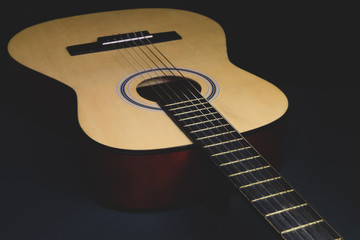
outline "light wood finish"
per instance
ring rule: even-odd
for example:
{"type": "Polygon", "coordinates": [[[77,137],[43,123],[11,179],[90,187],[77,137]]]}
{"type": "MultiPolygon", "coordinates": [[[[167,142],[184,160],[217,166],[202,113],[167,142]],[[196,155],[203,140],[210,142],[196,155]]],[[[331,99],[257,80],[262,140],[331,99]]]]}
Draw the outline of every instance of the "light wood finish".
{"type": "MultiPolygon", "coordinates": [[[[111,51],[75,56],[70,56],[66,49],[67,46],[97,41],[97,37],[115,34],[147,30],[152,33],[170,31],[175,31],[181,35],[183,39],[174,41],[156,44],[158,48],[168,57],[175,66],[191,69],[204,73],[217,81],[221,88],[220,93],[213,103],[214,107],[238,130],[242,132],[258,128],[274,121],[282,116],[286,112],[288,104],[286,97],[278,88],[266,81],[235,66],[228,60],[225,37],[223,30],[216,22],[204,16],[182,10],[166,9],[139,9],[115,11],[84,15],[55,20],[39,24],[26,29],[16,35],[10,42],[8,48],[9,52],[14,59],[26,66],[61,82],[69,86],[75,90],[78,100],[78,113],[80,125],[86,134],[95,141],[108,146],[121,149],[138,150],[160,149],[192,144],[188,139],[169,118],[165,113],[145,110],[131,106],[120,99],[116,90],[120,80],[137,71],[124,57],[128,52],[124,50],[111,51]]],[[[135,94],[134,89],[129,89],[135,94]]]]}

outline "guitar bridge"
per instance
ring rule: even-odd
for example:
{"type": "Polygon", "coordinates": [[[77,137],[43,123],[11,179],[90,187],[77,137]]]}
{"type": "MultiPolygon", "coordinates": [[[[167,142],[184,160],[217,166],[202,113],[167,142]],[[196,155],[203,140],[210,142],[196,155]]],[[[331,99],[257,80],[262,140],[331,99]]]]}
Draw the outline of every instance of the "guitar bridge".
{"type": "Polygon", "coordinates": [[[151,34],[147,31],[139,31],[137,32],[129,33],[113,35],[109,36],[99,37],[96,42],[87,43],[69,46],[66,48],[71,56],[86,54],[104,51],[115,50],[119,49],[132,47],[145,45],[176,40],[182,39],[180,35],[174,31],[164,32],[151,34]]]}

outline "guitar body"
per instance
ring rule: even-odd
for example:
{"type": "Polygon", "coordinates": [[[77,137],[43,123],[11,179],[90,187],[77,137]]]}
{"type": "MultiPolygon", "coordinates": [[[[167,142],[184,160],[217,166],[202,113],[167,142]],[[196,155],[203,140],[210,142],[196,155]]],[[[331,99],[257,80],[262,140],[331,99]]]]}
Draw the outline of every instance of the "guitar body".
{"type": "Polygon", "coordinates": [[[139,49],[117,49],[73,56],[68,52],[67,47],[95,41],[100,37],[146,30],[151,33],[176,31],[182,39],[157,43],[156,47],[188,78],[198,83],[201,88],[201,92],[239,132],[249,132],[249,140],[275,165],[279,165],[278,159],[281,134],[281,125],[279,120],[286,112],[288,104],[285,95],[277,88],[268,82],[235,66],[228,60],[225,35],[221,27],[214,21],[201,15],[185,11],[168,9],[136,9],[91,14],[55,20],[36,25],[22,31],[11,40],[8,47],[10,55],[20,63],[30,68],[70,86],[76,92],[78,107],[78,120],[83,131],[91,139],[89,160],[94,170],[94,183],[101,201],[114,207],[139,209],[168,207],[176,205],[201,197],[205,175],[204,167],[206,161],[199,160],[200,155],[187,137],[155,103],[139,95],[136,88],[144,79],[156,76],[160,71],[161,60],[155,59],[149,65],[147,56],[153,54],[147,48],[139,49]]]}
{"type": "Polygon", "coordinates": [[[287,99],[279,89],[262,79],[234,66],[227,58],[226,41],[222,28],[214,21],[201,15],[185,11],[168,9],[137,9],[99,13],[54,20],[33,26],[19,33],[10,41],[8,49],[12,57],[22,64],[63,83],[75,90],[77,98],[79,124],[92,143],[88,148],[90,155],[89,162],[92,166],[97,195],[101,202],[113,207],[139,209],[171,207],[201,198],[206,180],[212,178],[207,176],[206,163],[187,137],[155,103],[140,96],[136,89],[140,82],[159,73],[158,66],[162,63],[156,58],[149,67],[146,57],[152,53],[147,49],[121,49],[71,56],[66,48],[78,44],[93,42],[99,37],[145,30],[151,33],[175,31],[182,37],[178,40],[155,44],[186,77],[195,81],[200,85],[202,93],[225,117],[239,132],[250,132],[249,139],[274,165],[279,166],[278,158],[280,149],[281,129],[280,119],[287,110],[287,99]]]}

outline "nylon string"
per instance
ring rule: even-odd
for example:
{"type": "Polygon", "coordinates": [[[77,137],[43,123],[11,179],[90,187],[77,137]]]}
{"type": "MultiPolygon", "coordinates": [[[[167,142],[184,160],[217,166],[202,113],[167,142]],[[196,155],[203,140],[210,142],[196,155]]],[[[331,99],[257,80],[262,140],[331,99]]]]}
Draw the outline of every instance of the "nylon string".
{"type": "MultiPolygon", "coordinates": [[[[179,70],[167,59],[163,53],[161,53],[157,47],[151,43],[149,39],[145,39],[149,42],[148,43],[152,45],[156,51],[160,53],[169,64],[179,72],[182,77],[184,77],[185,81],[188,81],[195,91],[200,94],[197,89],[193,86],[191,82],[186,79],[183,75],[180,70],[179,70]]],[[[189,89],[190,94],[191,92],[196,99],[198,97],[189,89]]],[[[242,138],[244,140],[251,146],[245,138],[240,134],[240,135],[242,138]]],[[[298,221],[290,215],[291,218],[300,225],[298,221]]],[[[305,230],[307,229],[300,229],[304,231],[305,231],[308,236],[310,234],[305,230]]],[[[281,196],[287,203],[288,201],[283,197],[285,196],[281,196]]],[[[141,41],[145,46],[146,47],[148,48],[147,44],[145,44],[141,41]]],[[[210,112],[208,113],[214,114],[216,114],[214,113],[213,113],[208,110],[206,110],[210,112]]],[[[251,155],[252,155],[247,149],[246,151],[251,155]]],[[[296,214],[298,215],[302,218],[304,219],[300,214],[296,214]]],[[[254,168],[254,164],[253,166],[251,160],[250,163],[254,168]]],[[[231,144],[234,148],[233,142],[231,142],[231,144]]],[[[196,108],[199,109],[197,106],[199,105],[195,105],[196,108]]],[[[239,170],[235,165],[234,167],[238,170],[239,170]]],[[[253,177],[257,180],[258,180],[254,175],[253,177]]],[[[267,192],[268,193],[269,193],[266,188],[264,188],[267,192]]],[[[293,210],[298,211],[297,209],[291,209],[293,210]]],[[[214,126],[213,122],[210,123],[214,126]]],[[[167,67],[164,63],[163,65],[166,67],[167,67]]],[[[241,145],[244,147],[241,142],[240,145],[241,145]]],[[[280,190],[286,190],[284,188],[280,190]]],[[[216,111],[216,113],[218,113],[220,112],[216,111]]],[[[228,130],[230,130],[226,128],[228,127],[224,127],[228,130]]],[[[277,187],[275,188],[278,190],[279,190],[277,187]]],[[[151,50],[150,51],[155,55],[151,50]]],[[[234,135],[233,138],[235,139],[234,135]]],[[[299,234],[298,232],[295,233],[299,234]]],[[[205,105],[203,104],[202,104],[203,106],[205,105]]],[[[233,135],[232,132],[231,135],[233,135]]],[[[243,154],[241,153],[240,153],[241,155],[243,154]]],[[[252,172],[251,175],[253,175],[252,172]]],[[[270,183],[270,184],[274,185],[271,183],[270,183]]],[[[289,186],[291,185],[289,184],[288,184],[289,186]]],[[[310,225],[311,227],[313,226],[311,225],[310,225]]],[[[159,59],[157,56],[156,57],[159,59]]],[[[201,103],[200,100],[199,102],[201,103]]],[[[232,149],[227,149],[230,150],[232,149]]],[[[235,153],[230,153],[233,154],[235,153]]],[[[299,193],[298,195],[300,196],[299,193]]],[[[295,200],[294,197],[293,199],[295,200]]],[[[279,204],[281,205],[280,202],[279,204]]],[[[217,129],[216,127],[215,129],[217,129]]],[[[275,186],[277,186],[276,184],[275,186]]],[[[314,220],[316,220],[315,218],[314,220]]],[[[261,176],[261,173],[260,174],[261,176]]]]}
{"type": "MultiPolygon", "coordinates": [[[[177,69],[156,47],[151,43],[149,39],[145,39],[163,56],[175,69],[177,69]]],[[[185,78],[184,77],[185,81],[191,83],[189,84],[193,86],[193,90],[200,94],[197,90],[192,84],[192,83],[185,78]]],[[[145,45],[141,39],[142,44],[150,50],[150,52],[154,55],[160,60],[149,48],[146,43],[145,45]]],[[[188,89],[195,99],[197,98],[196,94],[193,93],[192,90],[188,89]]],[[[300,215],[298,213],[298,209],[291,209],[293,210],[300,216],[298,217],[305,219],[300,215]]],[[[291,215],[290,214],[291,219],[292,217],[294,221],[300,225],[298,221],[291,215]]],[[[300,230],[305,231],[305,232],[308,236],[310,234],[305,230],[307,229],[302,229],[300,230]]],[[[282,195],[281,197],[287,202],[288,202],[282,195]]],[[[168,68],[170,72],[171,72],[169,68],[164,64],[163,65],[167,68],[168,68]]],[[[180,74],[182,77],[181,71],[177,70],[180,74]]],[[[247,143],[251,146],[246,140],[246,139],[242,137],[247,143]]],[[[188,98],[189,101],[190,99],[187,95],[183,94],[188,98]]],[[[195,105],[196,108],[199,109],[198,106],[199,105],[195,105]]],[[[216,113],[212,113],[208,110],[210,114],[214,114],[216,113]]],[[[268,193],[269,193],[267,189],[265,188],[264,188],[267,192],[268,193]]],[[[204,107],[204,104],[200,102],[200,99],[199,101],[204,107]]],[[[235,165],[234,167],[238,170],[239,170],[235,165]]],[[[213,122],[210,123],[214,126],[213,122]]],[[[254,175],[253,177],[258,180],[254,175]]],[[[311,224],[309,227],[313,227],[311,224]]],[[[277,187],[275,188],[278,190],[279,190],[277,187]]],[[[240,145],[242,145],[243,146],[241,142],[240,145]]],[[[284,188],[281,190],[285,190],[284,188]]],[[[287,212],[285,213],[289,215],[287,212]]],[[[136,46],[139,47],[140,49],[140,46],[136,46]]],[[[295,233],[299,234],[298,232],[295,233]]],[[[168,89],[171,90],[171,88],[168,89]]],[[[232,145],[234,144],[232,143],[231,143],[232,145]]],[[[250,162],[251,164],[253,163],[251,162],[250,162]]],[[[252,172],[251,175],[253,175],[252,172]]],[[[271,183],[270,183],[270,184],[274,185],[271,183]]],[[[225,128],[228,130],[226,127],[225,128]]],[[[230,150],[232,149],[227,149],[230,150]]],[[[299,193],[298,195],[300,196],[299,193]]],[[[233,135],[232,133],[231,135],[233,135]]],[[[249,151],[248,153],[250,153],[249,151]]],[[[234,154],[233,152],[232,154],[234,154]]],[[[241,152],[240,154],[242,154],[241,152]]],[[[277,186],[276,184],[275,186],[277,186]]],[[[315,218],[314,220],[316,220],[315,218]]],[[[187,86],[186,87],[187,89],[187,86]]],[[[261,176],[261,173],[260,174],[261,176]]],[[[289,185],[290,187],[290,184],[289,185]]]]}
{"type": "MultiPolygon", "coordinates": [[[[169,64],[181,75],[181,77],[185,79],[193,89],[189,89],[185,86],[190,94],[194,97],[195,97],[194,101],[198,100],[200,104],[196,104],[194,107],[198,110],[200,110],[198,106],[201,105],[204,107],[206,107],[203,105],[207,103],[202,103],[198,97],[197,98],[196,93],[200,94],[198,90],[194,87],[192,83],[185,78],[181,71],[176,68],[155,45],[153,45],[149,39],[145,39],[148,41],[148,44],[145,43],[141,40],[143,46],[145,46],[148,50],[165,68],[166,69],[174,76],[176,76],[166,64],[150,49],[148,45],[149,43],[155,50],[155,51],[159,53],[165,60],[169,64]],[[193,92],[195,89],[195,93],[193,92]]],[[[159,78],[168,76],[166,74],[155,62],[141,47],[139,44],[138,46],[134,40],[133,43],[134,45],[135,43],[135,47],[131,47],[129,42],[127,47],[124,48],[131,58],[135,60],[135,62],[139,65],[141,69],[145,70],[145,68],[140,64],[138,60],[135,59],[140,58],[142,62],[144,62],[146,66],[151,68],[149,63],[142,57],[140,55],[135,49],[140,49],[140,50],[147,59],[149,59],[152,64],[156,66],[155,69],[158,69],[163,75],[159,75],[155,70],[155,73],[159,78]],[[132,49],[136,56],[130,53],[131,52],[127,50],[127,48],[132,49]]],[[[168,87],[167,88],[168,89],[162,89],[168,96],[170,99],[172,98],[168,93],[169,90],[179,98],[179,100],[181,99],[179,95],[175,92],[171,89],[173,88],[167,86],[166,82],[164,85],[162,84],[160,88],[164,88],[162,86],[168,87]]],[[[161,94],[151,85],[149,83],[149,85],[159,97],[163,100],[165,100],[161,94]]],[[[215,127],[211,129],[211,133],[214,134],[213,130],[218,131],[218,133],[221,133],[217,128],[212,121],[209,122],[215,127]]],[[[189,101],[190,99],[190,95],[189,97],[186,93],[182,93],[189,101]]],[[[208,110],[209,114],[212,115],[217,113],[221,114],[217,111],[213,113],[208,110]]],[[[276,184],[275,187],[279,192],[285,189],[281,186],[284,189],[279,189],[276,184]]],[[[290,215],[290,216],[296,223],[300,225],[298,221],[290,215]]],[[[134,69],[138,72],[140,71],[132,64],[131,64],[134,69]]],[[[251,146],[244,137],[240,134],[243,140],[244,140],[251,146]]],[[[259,180],[250,172],[254,179],[259,180]]],[[[265,188],[264,188],[267,192],[270,196],[270,192],[265,188]]],[[[237,152],[241,155],[244,156],[242,152],[237,152]]],[[[301,229],[304,230],[309,236],[309,233],[305,230],[307,229],[301,229]]],[[[237,142],[242,146],[244,146],[241,142],[237,142]]],[[[247,149],[246,151],[252,156],[252,155],[247,149]]],[[[250,160],[250,164],[251,164],[253,168],[254,166],[250,160]]],[[[225,147],[229,150],[232,150],[227,147],[227,146],[223,146],[225,147]]],[[[185,109],[190,107],[192,106],[186,106],[185,109]]],[[[229,130],[226,126],[225,129],[229,131],[229,130]]],[[[238,170],[239,170],[235,165],[234,167],[238,170]]],[[[126,57],[123,53],[121,54],[125,57],[126,57]]],[[[235,147],[233,143],[230,144],[235,147]]],[[[225,167],[228,169],[226,165],[222,167],[225,167]]],[[[208,120],[208,116],[203,116],[206,117],[208,120]]],[[[211,138],[208,139],[212,142],[211,138]]],[[[284,197],[283,200],[287,201],[284,197]]],[[[142,75],[143,79],[145,79],[144,75],[143,77],[142,75]]],[[[186,113],[182,115],[188,115],[186,113]]],[[[198,130],[202,130],[199,128],[198,126],[198,130]]],[[[235,156],[234,153],[230,153],[235,156]]],[[[296,209],[292,209],[296,211],[298,210],[296,209]]],[[[312,228],[312,225],[308,226],[312,228]]],[[[120,48],[118,51],[121,52],[120,48]]],[[[219,139],[220,142],[224,142],[222,141],[219,139]]],[[[151,76],[149,72],[148,74],[150,76],[151,76]]],[[[230,134],[233,136],[232,132],[230,134]]],[[[272,206],[274,209],[275,210],[274,206],[272,206]]],[[[129,61],[128,59],[129,63],[132,63],[129,61]]],[[[220,122],[219,120],[216,121],[220,122]]],[[[289,221],[288,224],[290,224],[289,221]]],[[[282,206],[280,203],[279,204],[282,206]]]]}
{"type": "MultiPolygon", "coordinates": [[[[149,49],[150,52],[154,55],[155,55],[153,51],[152,51],[148,48],[147,44],[144,44],[141,39],[142,44],[149,49]]],[[[199,98],[191,91],[193,90],[188,89],[189,91],[195,98],[195,99],[199,98]]],[[[169,87],[168,86],[168,90],[172,91],[178,98],[178,95],[169,87]]],[[[300,225],[298,221],[292,216],[290,215],[291,218],[300,225]]],[[[169,71],[170,72],[175,76],[167,66],[163,63],[162,63],[169,71]]],[[[156,68],[160,69],[160,67],[153,62],[155,61],[151,60],[155,65],[156,67],[156,68]]],[[[189,100],[191,99],[184,93],[183,93],[185,97],[189,100]]],[[[136,45],[135,41],[134,43],[136,46],[136,47],[141,49],[140,45],[136,45]]],[[[149,58],[150,59],[148,54],[146,54],[147,58],[149,58]]],[[[182,76],[183,76],[179,70],[177,70],[182,76]]],[[[259,180],[254,176],[253,175],[254,179],[259,180]]],[[[269,194],[268,190],[265,188],[264,188],[267,192],[269,194]]],[[[148,40],[150,44],[152,44],[149,40],[150,39],[146,39],[148,40]]],[[[198,109],[198,105],[194,106],[198,109]]],[[[214,126],[215,126],[212,122],[210,123],[214,126]]],[[[238,170],[239,170],[236,166],[234,167],[238,170]]],[[[304,229],[301,230],[305,230],[307,234],[308,234],[306,230],[304,229]]],[[[142,49],[141,51],[144,53],[145,53],[142,49]]],[[[164,76],[165,78],[166,76],[163,72],[164,76]]],[[[200,101],[199,99],[198,101],[203,105],[200,101]]],[[[195,87],[194,89],[197,91],[197,90],[195,87]]],[[[278,190],[279,190],[277,187],[275,188],[278,190]]],[[[159,97],[162,97],[160,94],[159,97]]],[[[210,114],[214,114],[216,113],[212,113],[210,114]]],[[[246,141],[244,137],[243,139],[246,141]]],[[[241,143],[239,144],[243,146],[241,143]]],[[[175,65],[170,64],[173,66],[175,65]]],[[[185,80],[187,81],[186,77],[185,80]]],[[[287,201],[286,199],[283,200],[287,201]]],[[[297,209],[293,209],[296,210],[297,212],[297,209]]],[[[298,234],[300,233],[295,232],[298,234]]],[[[165,56],[162,54],[161,54],[161,55],[165,56]]],[[[302,217],[301,214],[300,217],[302,217]]],[[[157,58],[160,60],[158,57],[157,58]]],[[[163,91],[166,92],[168,91],[163,91]]],[[[188,114],[183,114],[186,115],[188,114]]],[[[251,146],[250,143],[249,145],[251,146]]],[[[250,163],[252,164],[251,161],[250,163]]],[[[284,190],[286,189],[281,189],[284,190]]],[[[280,202],[279,204],[281,205],[280,202]]],[[[229,148],[228,150],[230,150],[229,148]]],[[[158,52],[158,49],[157,50],[158,52]]],[[[252,176],[252,173],[251,174],[252,176]]],[[[289,222],[288,223],[289,225],[289,222]]]]}

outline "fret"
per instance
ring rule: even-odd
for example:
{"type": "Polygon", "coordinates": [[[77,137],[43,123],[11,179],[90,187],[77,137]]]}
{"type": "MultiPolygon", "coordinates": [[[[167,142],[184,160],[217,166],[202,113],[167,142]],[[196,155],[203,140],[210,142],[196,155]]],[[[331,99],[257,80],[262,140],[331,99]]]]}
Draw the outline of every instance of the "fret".
{"type": "Polygon", "coordinates": [[[184,103],[184,106],[173,108],[169,108],[166,110],[171,111],[175,111],[180,110],[186,108],[186,109],[199,106],[199,105],[212,106],[207,102],[202,102],[198,103],[185,105],[184,103]]]}
{"type": "Polygon", "coordinates": [[[284,233],[295,230],[299,228],[307,226],[312,223],[319,221],[323,221],[319,215],[310,207],[310,206],[306,205],[300,209],[294,208],[296,209],[290,208],[289,210],[285,211],[282,212],[275,215],[271,215],[265,218],[278,230],[278,231],[284,233]]]}
{"type": "Polygon", "coordinates": [[[230,143],[237,142],[245,139],[243,138],[236,138],[238,139],[233,139],[231,140],[218,143],[215,144],[205,145],[202,147],[205,148],[215,147],[219,145],[224,145],[230,143]]]}
{"type": "Polygon", "coordinates": [[[282,235],[289,232],[295,231],[302,228],[308,227],[312,225],[320,223],[324,221],[323,219],[315,221],[302,225],[286,230],[285,230],[281,232],[282,235]]]}
{"type": "Polygon", "coordinates": [[[223,124],[221,124],[216,122],[212,125],[214,126],[208,129],[197,129],[199,130],[194,132],[196,133],[192,133],[190,132],[188,133],[195,137],[192,137],[195,139],[200,138],[204,139],[209,137],[210,136],[214,134],[226,133],[230,131],[235,132],[233,129],[226,126],[219,126],[223,124]]]}
{"type": "Polygon", "coordinates": [[[260,198],[254,199],[251,201],[253,203],[257,201],[262,200],[273,197],[277,196],[291,192],[292,192],[295,190],[293,189],[289,190],[288,190],[273,194],[268,195],[260,198]]]}
{"type": "Polygon", "coordinates": [[[277,194],[270,194],[273,196],[266,196],[266,198],[260,199],[252,202],[254,206],[259,212],[265,216],[286,209],[306,203],[305,200],[292,189],[288,190],[282,191],[277,194]]]}
{"type": "Polygon", "coordinates": [[[191,116],[196,114],[198,116],[206,113],[211,112],[217,113],[215,109],[208,103],[199,103],[201,104],[188,105],[176,108],[170,109],[168,110],[170,111],[172,116],[177,116],[186,115],[191,116]]]}
{"type": "Polygon", "coordinates": [[[306,203],[298,205],[292,207],[283,209],[275,212],[270,213],[265,215],[265,217],[267,217],[281,213],[287,211],[298,208],[308,205],[309,204],[306,203]]]}
{"type": "Polygon", "coordinates": [[[228,177],[232,177],[243,174],[250,173],[254,171],[257,171],[265,169],[270,167],[270,165],[268,165],[266,166],[257,168],[251,169],[244,171],[235,173],[228,175],[228,177]]]}
{"type": "Polygon", "coordinates": [[[320,221],[313,224],[301,227],[302,228],[298,227],[295,229],[281,233],[282,237],[287,240],[302,239],[309,239],[309,235],[312,239],[327,240],[339,240],[344,239],[333,229],[323,220],[320,221]]]}
{"type": "Polygon", "coordinates": [[[231,153],[240,151],[244,150],[249,149],[252,147],[250,146],[246,146],[248,147],[244,147],[236,149],[230,150],[223,152],[218,153],[210,155],[210,157],[214,157],[217,156],[231,153]]]}
{"type": "Polygon", "coordinates": [[[195,116],[199,116],[199,114],[203,115],[201,111],[205,111],[210,112],[209,110],[212,110],[211,114],[212,113],[216,113],[212,107],[207,107],[203,108],[194,110],[190,110],[185,112],[181,112],[174,114],[173,115],[173,116],[177,116],[187,114],[187,115],[190,114],[192,115],[196,113],[196,112],[200,112],[195,116]]]}
{"type": "Polygon", "coordinates": [[[222,166],[224,166],[237,163],[246,161],[261,158],[261,156],[259,155],[254,155],[256,156],[252,156],[247,158],[239,159],[232,161],[219,164],[220,168],[222,166]]]}
{"type": "Polygon", "coordinates": [[[243,138],[237,138],[233,136],[231,136],[231,138],[232,139],[223,141],[221,145],[217,144],[206,145],[207,147],[205,148],[204,146],[205,151],[207,151],[212,154],[216,153],[225,152],[234,149],[238,149],[247,147],[251,148],[250,144],[243,138]]]}
{"type": "MultiPolygon", "coordinates": [[[[220,155],[215,156],[210,159],[219,164],[222,164],[230,162],[238,162],[242,160],[242,159],[246,159],[254,156],[258,156],[259,155],[254,148],[250,147],[252,148],[248,148],[234,152],[227,153],[220,155]]],[[[221,152],[222,149],[220,149],[216,152],[221,152]]]]}
{"type": "Polygon", "coordinates": [[[201,140],[211,138],[217,137],[223,135],[230,134],[235,132],[237,131],[232,130],[234,131],[225,132],[221,133],[208,136],[202,137],[195,139],[195,140],[199,141],[197,140],[201,140]]]}
{"type": "MultiPolygon", "coordinates": [[[[197,123],[204,122],[211,120],[219,119],[223,119],[223,118],[220,114],[216,113],[211,113],[207,114],[204,114],[200,116],[193,117],[180,119],[175,117],[175,120],[181,124],[183,126],[187,126],[185,125],[197,123]]],[[[212,123],[216,124],[216,121],[212,121],[212,123]]]]}
{"type": "Polygon", "coordinates": [[[244,187],[240,188],[238,185],[240,191],[251,201],[255,199],[256,199],[273,194],[292,189],[290,185],[285,182],[282,178],[277,177],[275,180],[267,181],[261,183],[249,185],[249,186],[244,187]]]}
{"type": "MultiPolygon", "coordinates": [[[[201,146],[213,144],[222,142],[237,138],[241,137],[239,136],[241,135],[236,132],[235,132],[231,131],[233,132],[228,132],[222,133],[218,135],[215,137],[208,138],[208,137],[195,140],[195,139],[193,140],[201,146]]],[[[211,153],[213,153],[212,149],[204,149],[208,154],[211,153]]]]}
{"type": "Polygon", "coordinates": [[[275,177],[267,179],[260,181],[258,181],[244,185],[239,187],[241,189],[253,186],[255,185],[264,183],[276,180],[282,178],[279,176],[277,177],[275,177]]]}
{"type": "Polygon", "coordinates": [[[222,123],[226,121],[224,118],[220,117],[218,118],[216,118],[208,120],[196,122],[194,123],[190,123],[183,126],[181,127],[187,128],[195,126],[201,126],[205,125],[206,126],[208,124],[212,124],[212,122],[220,122],[222,123]]]}
{"type": "MultiPolygon", "coordinates": [[[[216,126],[214,126],[202,129],[195,130],[188,132],[191,134],[201,132],[205,130],[210,130],[223,127],[227,126],[231,126],[230,125],[226,123],[227,124],[223,124],[216,126]]],[[[207,146],[202,146],[205,147],[207,146]]]]}
{"type": "Polygon", "coordinates": [[[290,189],[290,190],[279,191],[279,192],[272,194],[267,195],[263,197],[257,199],[253,199],[252,203],[259,211],[261,213],[264,215],[283,210],[283,209],[290,208],[294,206],[299,205],[306,203],[303,198],[294,191],[294,189],[290,189]]]}
{"type": "Polygon", "coordinates": [[[259,170],[246,173],[239,175],[235,175],[230,178],[230,180],[240,188],[240,189],[249,187],[255,185],[264,183],[279,179],[280,175],[272,168],[259,168],[259,170]]]}
{"type": "Polygon", "coordinates": [[[192,119],[206,116],[211,116],[215,114],[217,112],[211,112],[209,113],[199,115],[201,116],[197,115],[193,116],[184,118],[185,119],[178,119],[178,121],[183,121],[192,119]]]}
{"type": "Polygon", "coordinates": [[[225,175],[230,175],[240,171],[245,171],[262,167],[269,166],[269,165],[264,159],[259,156],[258,158],[246,158],[241,161],[238,161],[234,163],[230,164],[220,164],[219,167],[222,172],[224,172],[225,175]]]}

